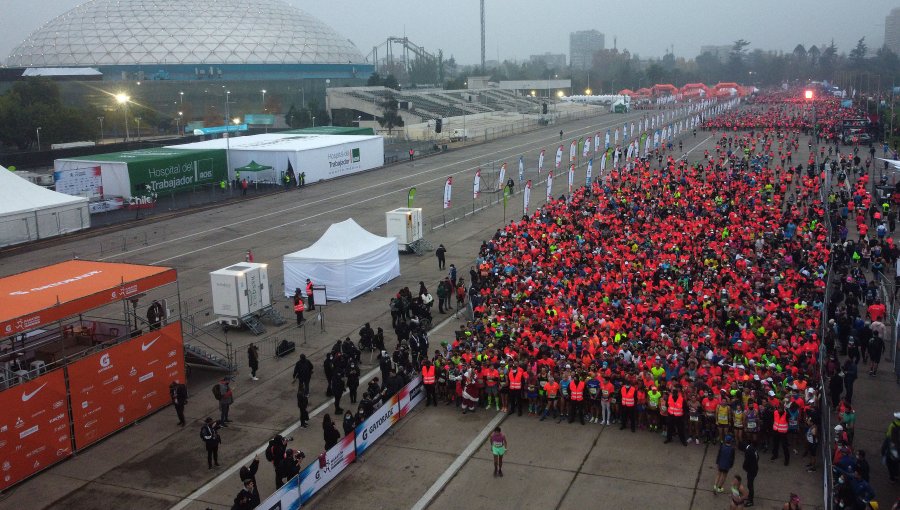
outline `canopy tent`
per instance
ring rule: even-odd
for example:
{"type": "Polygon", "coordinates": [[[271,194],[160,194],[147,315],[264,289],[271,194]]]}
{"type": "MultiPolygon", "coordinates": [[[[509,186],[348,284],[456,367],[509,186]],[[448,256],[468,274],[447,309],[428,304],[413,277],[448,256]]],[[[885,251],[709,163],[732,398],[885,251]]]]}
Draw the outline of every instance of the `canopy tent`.
{"type": "Polygon", "coordinates": [[[175,269],[165,267],[89,261],[85,260],[72,260],[13,275],[0,279],[0,295],[4,296],[4,306],[0,308],[0,331],[5,336],[40,327],[103,305],[121,300],[176,281],[175,269]]]}
{"type": "Polygon", "coordinates": [[[305,289],[307,277],[316,285],[325,285],[328,299],[346,302],[395,278],[400,275],[399,255],[396,238],[378,236],[365,230],[352,219],[331,225],[317,242],[307,248],[284,256],[285,296],[292,296],[295,289],[305,289]]]}
{"type": "Polygon", "coordinates": [[[271,166],[258,164],[255,160],[251,160],[250,163],[244,166],[235,168],[235,172],[240,172],[242,178],[248,178],[248,180],[256,181],[265,180],[274,180],[275,178],[274,168],[271,166]],[[265,175],[265,177],[261,177],[261,173],[265,175]],[[243,174],[253,174],[249,176],[243,174]]]}
{"type": "Polygon", "coordinates": [[[0,166],[0,246],[5,246],[52,237],[88,228],[90,227],[90,216],[87,198],[72,196],[50,190],[34,184],[0,166]]]}

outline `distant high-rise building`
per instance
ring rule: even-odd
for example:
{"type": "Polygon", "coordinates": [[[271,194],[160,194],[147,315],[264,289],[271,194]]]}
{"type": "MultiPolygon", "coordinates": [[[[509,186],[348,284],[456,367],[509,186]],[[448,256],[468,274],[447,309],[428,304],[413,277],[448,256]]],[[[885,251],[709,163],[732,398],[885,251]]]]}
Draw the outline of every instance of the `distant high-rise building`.
{"type": "Polygon", "coordinates": [[[891,10],[891,12],[886,16],[885,23],[885,46],[896,54],[900,55],[900,7],[891,10]]]}
{"type": "Polygon", "coordinates": [[[720,62],[724,63],[728,61],[733,45],[703,45],[700,49],[700,55],[707,54],[707,53],[717,58],[720,62]]]}
{"type": "Polygon", "coordinates": [[[548,52],[541,55],[531,55],[529,59],[532,63],[537,63],[541,62],[549,69],[563,69],[566,65],[566,54],[553,54],[548,52]]]}
{"type": "Polygon", "coordinates": [[[592,65],[594,54],[598,51],[605,49],[605,35],[595,30],[587,30],[585,31],[578,31],[570,33],[570,52],[569,56],[570,64],[573,69],[589,69],[592,65]]]}

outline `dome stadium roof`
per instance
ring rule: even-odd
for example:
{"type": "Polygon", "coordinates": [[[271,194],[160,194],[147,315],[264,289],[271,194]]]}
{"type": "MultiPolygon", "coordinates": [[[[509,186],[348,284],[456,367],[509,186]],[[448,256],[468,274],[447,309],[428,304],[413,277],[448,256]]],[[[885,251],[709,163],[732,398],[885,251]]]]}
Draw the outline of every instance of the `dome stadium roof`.
{"type": "Polygon", "coordinates": [[[365,61],[353,43],[310,15],[279,0],[91,0],[55,18],[33,33],[11,53],[7,61],[9,67],[105,66],[181,64],[333,64],[361,63],[365,61]]]}

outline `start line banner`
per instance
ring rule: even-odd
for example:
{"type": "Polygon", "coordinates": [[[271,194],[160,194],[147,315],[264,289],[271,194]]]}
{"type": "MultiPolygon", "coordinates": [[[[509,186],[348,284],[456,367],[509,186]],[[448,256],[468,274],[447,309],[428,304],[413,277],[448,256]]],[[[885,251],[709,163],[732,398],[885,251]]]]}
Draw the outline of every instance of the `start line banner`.
{"type": "Polygon", "coordinates": [[[296,510],[307,503],[313,496],[335,478],[389,429],[424,399],[425,395],[422,378],[418,376],[398,391],[389,401],[385,403],[371,416],[356,428],[353,433],[347,435],[294,478],[260,504],[256,510],[296,510]]]}

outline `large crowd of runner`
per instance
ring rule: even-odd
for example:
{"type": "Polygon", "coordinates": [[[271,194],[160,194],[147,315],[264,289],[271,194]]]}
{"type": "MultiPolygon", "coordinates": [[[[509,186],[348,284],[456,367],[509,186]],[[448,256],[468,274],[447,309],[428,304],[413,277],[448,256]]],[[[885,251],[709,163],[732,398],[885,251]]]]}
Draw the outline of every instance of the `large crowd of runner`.
{"type": "MultiPolygon", "coordinates": [[[[784,93],[758,98],[755,104],[703,122],[717,144],[698,161],[661,150],[610,171],[595,182],[506,226],[482,244],[467,293],[475,316],[436,351],[405,347],[409,334],[405,330],[391,359],[398,365],[408,364],[422,373],[430,402],[455,403],[464,414],[484,408],[545,420],[614,425],[621,429],[657,431],[669,442],[677,438],[683,445],[712,443],[767,452],[787,465],[801,452],[807,471],[816,471],[820,440],[830,441],[829,432],[820,432],[821,392],[827,390],[844,430],[834,447],[839,497],[861,504],[875,496],[868,482],[868,464],[852,448],[852,391],[860,355],[873,358],[869,371],[874,375],[883,349],[885,308],[874,289],[886,265],[895,263],[898,253],[891,239],[898,209],[893,196],[878,201],[869,193],[869,175],[860,158],[875,149],[835,145],[834,128],[844,114],[837,100],[816,100],[816,119],[807,104],[784,93]],[[826,353],[827,388],[820,385],[820,351],[826,353]],[[829,266],[835,281],[828,309],[824,310],[829,266]],[[797,160],[803,135],[809,135],[808,160],[797,160]],[[834,227],[834,244],[829,237],[828,223],[834,227]]],[[[750,476],[741,504],[753,505],[753,480],[750,476]]],[[[714,491],[724,492],[724,479],[716,479],[714,491]]],[[[422,296],[408,298],[422,307],[422,296]]]]}

